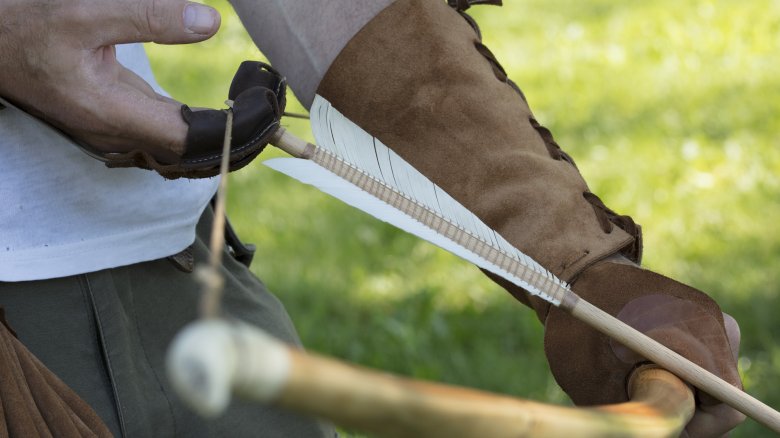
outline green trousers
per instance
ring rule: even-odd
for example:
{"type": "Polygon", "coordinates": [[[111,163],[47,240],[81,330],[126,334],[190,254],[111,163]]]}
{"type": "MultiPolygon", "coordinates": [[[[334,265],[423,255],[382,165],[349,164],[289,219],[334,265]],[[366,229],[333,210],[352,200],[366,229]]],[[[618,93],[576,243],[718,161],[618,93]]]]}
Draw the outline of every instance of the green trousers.
{"type": "MultiPolygon", "coordinates": [[[[8,321],[24,344],[51,370],[92,406],[117,437],[316,437],[336,435],[330,426],[286,411],[234,400],[226,414],[214,420],[202,420],[186,408],[178,399],[166,377],[164,359],[169,342],[182,327],[196,318],[200,290],[193,274],[180,271],[167,258],[129,266],[58,279],[0,284],[0,306],[5,308],[8,321]]],[[[232,258],[226,251],[223,255],[223,267],[226,283],[223,305],[226,313],[260,327],[289,344],[301,344],[296,331],[283,306],[246,267],[232,258]]],[[[213,214],[208,208],[199,222],[193,252],[196,262],[205,263],[209,254],[207,245],[213,214]]]]}

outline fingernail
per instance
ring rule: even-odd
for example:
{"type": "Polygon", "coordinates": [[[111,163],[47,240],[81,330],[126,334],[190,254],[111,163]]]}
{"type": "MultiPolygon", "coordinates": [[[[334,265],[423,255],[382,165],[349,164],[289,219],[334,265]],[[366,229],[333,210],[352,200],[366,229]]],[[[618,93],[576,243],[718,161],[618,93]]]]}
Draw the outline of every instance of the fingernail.
{"type": "Polygon", "coordinates": [[[185,6],[183,14],[183,19],[186,32],[204,35],[212,33],[216,23],[216,14],[214,10],[207,6],[196,3],[190,3],[185,6]]]}

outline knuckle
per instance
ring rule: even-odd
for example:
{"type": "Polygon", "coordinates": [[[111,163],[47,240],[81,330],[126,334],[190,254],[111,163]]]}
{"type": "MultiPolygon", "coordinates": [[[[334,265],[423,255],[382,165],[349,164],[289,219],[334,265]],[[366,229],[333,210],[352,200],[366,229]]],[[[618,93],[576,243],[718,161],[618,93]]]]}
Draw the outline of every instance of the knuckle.
{"type": "Polygon", "coordinates": [[[65,28],[72,27],[83,28],[86,24],[91,22],[94,16],[94,12],[90,7],[90,6],[81,2],[71,2],[66,6],[61,7],[57,14],[59,20],[65,28]]]}
{"type": "Polygon", "coordinates": [[[147,0],[138,2],[138,7],[136,24],[139,34],[149,39],[164,35],[171,27],[174,24],[165,0],[147,0]]]}

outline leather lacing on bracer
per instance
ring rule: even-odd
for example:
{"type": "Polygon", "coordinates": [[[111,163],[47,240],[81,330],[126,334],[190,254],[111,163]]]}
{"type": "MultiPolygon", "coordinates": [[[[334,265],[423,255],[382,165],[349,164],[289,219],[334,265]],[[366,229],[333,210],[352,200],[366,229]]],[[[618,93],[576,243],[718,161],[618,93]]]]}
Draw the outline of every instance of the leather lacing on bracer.
{"type": "Polygon", "coordinates": [[[551,157],[556,160],[561,160],[567,162],[576,168],[577,168],[576,164],[571,156],[566,153],[556,142],[550,130],[542,125],[534,118],[530,116],[529,122],[539,134],[543,140],[551,157]]]}
{"type": "Polygon", "coordinates": [[[636,263],[640,263],[642,252],[642,239],[641,226],[633,221],[632,217],[625,215],[620,215],[608,208],[598,196],[590,192],[584,192],[583,196],[591,205],[602,229],[606,233],[610,233],[615,225],[634,237],[634,242],[627,247],[622,249],[620,253],[636,263]]]}
{"type": "MultiPolygon", "coordinates": [[[[625,231],[634,238],[633,243],[621,250],[621,254],[636,263],[640,263],[642,254],[642,237],[641,226],[635,223],[630,216],[620,215],[607,207],[598,196],[586,190],[583,194],[584,199],[591,204],[600,226],[605,233],[611,233],[615,225],[625,231]]],[[[494,55],[482,42],[482,36],[478,25],[474,19],[464,12],[473,5],[486,4],[501,6],[502,0],[448,0],[448,4],[459,13],[475,32],[477,37],[475,48],[490,64],[494,74],[498,80],[508,85],[515,90],[522,99],[527,103],[527,99],[520,88],[509,78],[506,72],[494,55]]],[[[557,143],[549,129],[540,124],[535,118],[530,117],[529,122],[541,137],[552,159],[569,163],[577,170],[575,162],[557,143]]]]}

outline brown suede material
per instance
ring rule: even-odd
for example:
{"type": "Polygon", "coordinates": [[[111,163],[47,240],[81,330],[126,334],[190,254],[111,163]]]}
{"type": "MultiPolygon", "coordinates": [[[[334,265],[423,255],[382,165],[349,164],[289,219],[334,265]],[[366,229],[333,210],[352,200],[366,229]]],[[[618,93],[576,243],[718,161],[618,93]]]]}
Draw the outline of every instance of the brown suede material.
{"type": "Polygon", "coordinates": [[[110,437],[111,433],[95,412],[69,388],[25,348],[13,335],[3,318],[0,318],[0,437],[110,437]]]}
{"type": "MultiPolygon", "coordinates": [[[[574,290],[614,316],[634,298],[657,294],[686,301],[677,317],[682,324],[653,327],[655,336],[702,365],[738,384],[733,357],[723,357],[729,349],[719,308],[704,293],[632,265],[598,262],[619,252],[637,264],[641,258],[641,230],[628,216],[621,216],[606,207],[597,196],[591,194],[570,157],[560,150],[549,131],[535,121],[527,104],[467,20],[440,0],[398,0],[367,24],[339,54],[317,90],[343,114],[382,141],[529,256],[566,281],[579,277],[574,290]]],[[[554,307],[536,298],[530,298],[519,288],[490,275],[518,299],[533,307],[546,326],[545,344],[553,374],[574,401],[583,404],[610,403],[626,399],[626,378],[640,358],[623,355],[624,362],[615,355],[610,341],[554,307]]]]}
{"type": "MultiPolygon", "coordinates": [[[[589,302],[611,314],[616,315],[632,326],[736,386],[741,387],[735,359],[724,328],[722,312],[712,299],[695,289],[658,274],[627,264],[605,261],[588,268],[573,284],[574,291],[589,302]]],[[[582,405],[595,405],[627,400],[626,384],[631,371],[644,359],[557,308],[551,308],[545,324],[545,349],[554,377],[575,403],[582,405]]]]}
{"type": "MultiPolygon", "coordinates": [[[[382,12],[357,34],[337,57],[317,91],[350,119],[378,138],[524,252],[566,281],[594,262],[633,244],[634,238],[616,226],[607,233],[602,228],[592,205],[583,196],[587,186],[575,167],[565,160],[553,158],[539,131],[531,125],[531,110],[509,83],[494,71],[497,67],[478,50],[478,36],[465,20],[440,0],[399,0],[382,12]]],[[[545,306],[540,303],[539,311],[543,314],[545,306]]]]}

